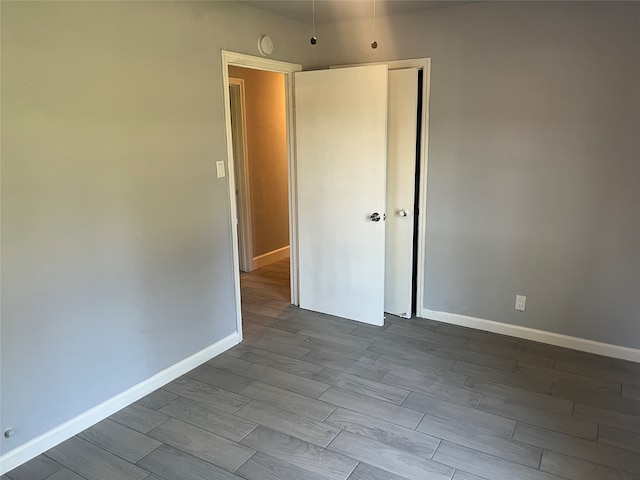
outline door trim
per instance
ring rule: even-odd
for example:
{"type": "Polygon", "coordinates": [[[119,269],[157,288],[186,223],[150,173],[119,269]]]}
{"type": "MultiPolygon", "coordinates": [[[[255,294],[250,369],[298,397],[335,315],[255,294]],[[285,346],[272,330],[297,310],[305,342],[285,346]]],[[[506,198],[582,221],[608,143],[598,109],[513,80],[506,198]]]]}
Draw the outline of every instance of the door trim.
{"type": "Polygon", "coordinates": [[[243,152],[240,159],[236,153],[235,148],[233,153],[234,161],[234,173],[236,177],[237,203],[239,257],[241,270],[245,272],[253,271],[253,247],[251,218],[252,220],[249,181],[250,174],[248,165],[247,144],[247,139],[244,79],[229,77],[229,85],[239,87],[239,104],[235,105],[233,99],[230,97],[234,111],[239,113],[240,120],[231,125],[232,132],[235,133],[235,141],[232,133],[232,141],[237,148],[243,152]]]}
{"type": "Polygon", "coordinates": [[[375,62],[332,66],[329,68],[338,68],[382,64],[386,64],[389,70],[408,68],[417,68],[423,71],[422,92],[422,115],[420,163],[418,228],[417,269],[416,302],[416,316],[425,316],[424,297],[425,262],[426,252],[427,200],[427,186],[429,125],[430,80],[431,66],[431,58],[424,58],[398,60],[383,62],[375,62]]]}
{"type": "Polygon", "coordinates": [[[290,277],[291,281],[291,303],[295,305],[299,304],[297,260],[297,227],[295,149],[293,86],[293,73],[303,70],[301,65],[222,50],[221,51],[224,109],[227,155],[228,184],[230,203],[230,214],[229,218],[232,235],[232,249],[234,278],[236,297],[236,306],[237,332],[242,340],[242,319],[240,289],[240,282],[238,244],[236,223],[238,218],[235,194],[235,180],[232,137],[231,132],[231,121],[228,66],[236,66],[285,74],[285,93],[287,116],[287,139],[289,202],[289,234],[291,257],[290,277]]]}

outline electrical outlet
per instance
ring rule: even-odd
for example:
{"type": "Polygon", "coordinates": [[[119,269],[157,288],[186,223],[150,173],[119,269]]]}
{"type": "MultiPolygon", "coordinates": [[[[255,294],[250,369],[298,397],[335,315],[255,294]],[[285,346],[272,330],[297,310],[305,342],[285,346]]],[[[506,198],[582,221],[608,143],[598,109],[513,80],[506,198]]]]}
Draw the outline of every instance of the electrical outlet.
{"type": "Polygon", "coordinates": [[[526,296],[520,295],[516,295],[515,308],[515,310],[521,311],[525,311],[526,303],[526,296]]]}

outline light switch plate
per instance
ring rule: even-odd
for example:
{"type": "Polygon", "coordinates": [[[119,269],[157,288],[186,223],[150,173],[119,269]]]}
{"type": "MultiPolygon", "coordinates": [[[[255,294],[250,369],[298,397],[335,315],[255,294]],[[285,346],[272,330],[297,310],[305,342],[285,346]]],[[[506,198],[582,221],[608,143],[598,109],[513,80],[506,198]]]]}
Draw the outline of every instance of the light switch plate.
{"type": "Polygon", "coordinates": [[[217,161],[216,164],[217,173],[217,177],[220,178],[225,177],[225,168],[224,161],[217,161]]]}

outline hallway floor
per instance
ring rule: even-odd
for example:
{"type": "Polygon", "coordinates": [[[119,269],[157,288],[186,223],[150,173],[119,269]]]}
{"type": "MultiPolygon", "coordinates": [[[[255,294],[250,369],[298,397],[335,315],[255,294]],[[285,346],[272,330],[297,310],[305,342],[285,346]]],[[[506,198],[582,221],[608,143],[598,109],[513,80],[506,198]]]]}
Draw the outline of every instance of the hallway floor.
{"type": "Polygon", "coordinates": [[[381,328],[302,310],[289,304],[289,265],[284,261],[241,276],[244,342],[1,478],[15,480],[233,480],[395,480],[408,479],[467,480],[640,479],[640,364],[594,355],[422,319],[407,320],[390,316],[381,328]]]}

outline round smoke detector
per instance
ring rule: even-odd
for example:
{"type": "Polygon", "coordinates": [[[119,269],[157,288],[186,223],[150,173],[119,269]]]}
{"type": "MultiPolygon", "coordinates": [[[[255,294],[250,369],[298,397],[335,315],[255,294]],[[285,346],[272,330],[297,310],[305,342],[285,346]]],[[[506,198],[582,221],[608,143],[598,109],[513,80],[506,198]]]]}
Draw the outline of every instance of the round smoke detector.
{"type": "Polygon", "coordinates": [[[262,35],[258,40],[258,48],[261,55],[265,56],[270,55],[273,51],[274,46],[273,41],[268,35],[262,35]]]}

